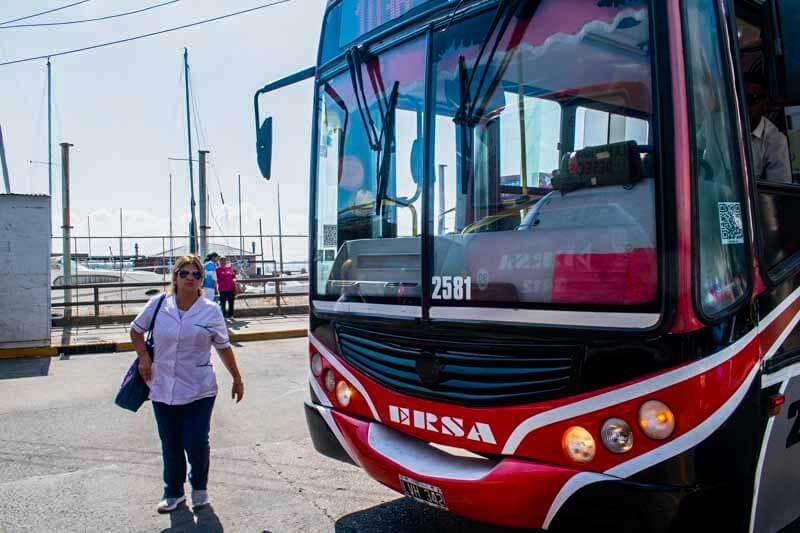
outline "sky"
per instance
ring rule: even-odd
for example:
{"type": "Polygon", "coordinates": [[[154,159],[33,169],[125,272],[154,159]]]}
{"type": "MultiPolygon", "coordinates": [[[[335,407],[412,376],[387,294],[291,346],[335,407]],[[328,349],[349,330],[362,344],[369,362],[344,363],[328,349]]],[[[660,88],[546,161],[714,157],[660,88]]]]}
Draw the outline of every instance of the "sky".
{"type": "MultiPolygon", "coordinates": [[[[91,226],[94,254],[111,247],[118,253],[118,241],[94,239],[99,236],[119,236],[121,208],[124,235],[159,236],[169,233],[169,173],[173,176],[173,234],[186,236],[189,217],[189,184],[187,163],[167,158],[188,158],[183,77],[183,47],[188,47],[192,95],[193,158],[199,149],[210,149],[208,175],[211,240],[237,247],[239,239],[214,239],[214,235],[239,235],[237,174],[241,174],[243,234],[258,235],[260,217],[264,234],[277,234],[276,182],[280,181],[283,234],[307,235],[308,183],[313,88],[310,80],[275,93],[266,102],[274,123],[273,181],[263,180],[256,165],[253,95],[260,86],[315,64],[325,0],[292,0],[287,3],[189,29],[52,59],[53,99],[53,234],[61,235],[61,168],[59,143],[70,142],[72,235],[85,236],[91,226]]],[[[60,26],[28,28],[0,28],[0,62],[48,54],[155,31],[261,5],[270,0],[183,0],[145,12],[110,20],[60,26]]],[[[48,194],[48,165],[29,161],[47,162],[46,59],[0,67],[0,117],[13,193],[48,194]]],[[[158,4],[165,0],[119,0],[111,3],[95,0],[16,24],[56,22],[106,16],[158,4]]],[[[0,3],[0,22],[73,3],[69,0],[17,1],[0,3]]],[[[162,251],[162,239],[125,239],[124,254],[132,253],[134,241],[144,253],[162,251]]],[[[306,239],[284,239],[285,259],[306,259],[306,239]]],[[[87,252],[87,241],[80,240],[78,252],[87,252]]],[[[266,259],[272,257],[269,241],[264,244],[266,259]]],[[[62,245],[55,239],[52,251],[59,252],[62,245]]],[[[258,238],[246,238],[246,248],[258,238]]]]}

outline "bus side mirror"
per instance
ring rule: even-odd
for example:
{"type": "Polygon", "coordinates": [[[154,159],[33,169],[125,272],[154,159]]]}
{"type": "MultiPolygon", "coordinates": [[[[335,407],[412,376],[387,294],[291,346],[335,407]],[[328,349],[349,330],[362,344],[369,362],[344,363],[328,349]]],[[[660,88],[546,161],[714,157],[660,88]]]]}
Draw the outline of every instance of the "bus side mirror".
{"type": "Polygon", "coordinates": [[[277,81],[264,86],[255,93],[253,102],[254,106],[255,121],[257,142],[256,141],[257,161],[260,172],[265,179],[269,180],[271,176],[272,148],[272,117],[267,117],[261,123],[259,109],[260,108],[259,101],[260,97],[276,90],[286,87],[313,77],[316,72],[316,67],[311,67],[304,70],[283,78],[277,81]]]}
{"type": "Polygon", "coordinates": [[[257,160],[260,172],[265,179],[269,180],[271,176],[272,144],[272,117],[267,117],[260,126],[257,131],[257,160]]]}

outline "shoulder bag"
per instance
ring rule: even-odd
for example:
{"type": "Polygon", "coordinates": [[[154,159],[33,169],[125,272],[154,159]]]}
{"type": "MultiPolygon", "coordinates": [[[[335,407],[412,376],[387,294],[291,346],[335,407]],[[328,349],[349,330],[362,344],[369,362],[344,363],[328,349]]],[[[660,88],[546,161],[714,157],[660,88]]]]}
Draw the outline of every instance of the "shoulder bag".
{"type": "MultiPolygon", "coordinates": [[[[149,399],[149,387],[140,375],[138,367],[139,363],[138,355],[134,360],[127,372],[121,384],[114,401],[116,405],[136,413],[143,403],[149,399]]],[[[162,295],[158,302],[148,330],[147,337],[145,343],[147,351],[152,361],[154,357],[154,347],[153,332],[155,321],[166,295],[162,295]]]]}

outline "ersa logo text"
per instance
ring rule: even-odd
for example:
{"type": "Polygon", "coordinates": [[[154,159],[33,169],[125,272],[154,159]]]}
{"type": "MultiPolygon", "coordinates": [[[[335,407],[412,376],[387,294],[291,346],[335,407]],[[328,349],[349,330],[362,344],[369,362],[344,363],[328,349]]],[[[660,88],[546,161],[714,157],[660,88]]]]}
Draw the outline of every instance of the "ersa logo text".
{"type": "Polygon", "coordinates": [[[457,438],[465,438],[469,440],[491,444],[496,444],[496,440],[489,424],[478,422],[465,426],[463,418],[447,416],[441,416],[428,412],[390,405],[389,410],[390,420],[395,423],[406,426],[412,426],[419,429],[457,438]]]}

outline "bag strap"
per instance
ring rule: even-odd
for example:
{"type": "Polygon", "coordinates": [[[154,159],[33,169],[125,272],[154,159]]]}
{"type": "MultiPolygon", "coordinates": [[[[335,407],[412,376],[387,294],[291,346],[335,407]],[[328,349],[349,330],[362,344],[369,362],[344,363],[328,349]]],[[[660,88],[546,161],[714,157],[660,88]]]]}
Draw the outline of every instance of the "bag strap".
{"type": "Polygon", "coordinates": [[[148,330],[148,336],[152,338],[152,334],[154,327],[156,318],[163,303],[166,296],[166,294],[162,294],[161,298],[160,298],[151,321],[150,326],[148,330]]]}

